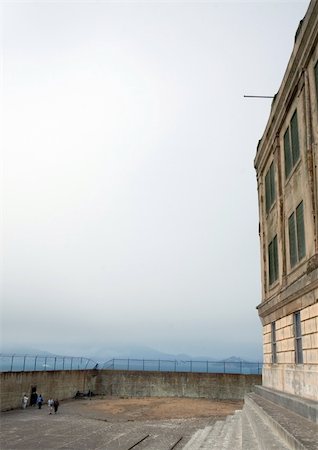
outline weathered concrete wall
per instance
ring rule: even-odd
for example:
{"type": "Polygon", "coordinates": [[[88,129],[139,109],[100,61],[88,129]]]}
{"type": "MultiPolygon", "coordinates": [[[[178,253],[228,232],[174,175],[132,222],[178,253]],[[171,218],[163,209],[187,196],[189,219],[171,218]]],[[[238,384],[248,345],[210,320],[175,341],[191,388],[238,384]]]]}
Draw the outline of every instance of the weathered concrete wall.
{"type": "Polygon", "coordinates": [[[52,396],[61,400],[74,397],[77,391],[84,392],[90,390],[99,395],[109,395],[133,397],[144,397],[148,396],[163,397],[180,397],[203,398],[226,400],[231,399],[243,399],[245,394],[252,391],[254,385],[262,384],[261,375],[212,374],[196,373],[162,372],[124,371],[92,370],[85,371],[72,371],[22,372],[1,373],[1,393],[0,402],[2,411],[21,407],[22,399],[24,392],[30,397],[32,387],[36,386],[37,392],[42,394],[45,400],[52,396]]]}
{"type": "Polygon", "coordinates": [[[226,400],[231,399],[244,399],[245,394],[252,391],[254,385],[262,385],[262,375],[219,374],[164,372],[114,371],[100,371],[97,381],[96,388],[99,394],[134,397],[155,396],[203,398],[226,400]]]}
{"type": "Polygon", "coordinates": [[[89,371],[73,370],[71,371],[51,371],[43,372],[39,371],[29,372],[23,372],[1,373],[1,398],[0,396],[1,411],[17,408],[21,407],[22,398],[25,393],[30,397],[32,387],[36,386],[37,392],[43,396],[46,402],[50,395],[61,400],[74,397],[78,390],[82,392],[90,390],[95,391],[95,385],[98,371],[89,371]]]}

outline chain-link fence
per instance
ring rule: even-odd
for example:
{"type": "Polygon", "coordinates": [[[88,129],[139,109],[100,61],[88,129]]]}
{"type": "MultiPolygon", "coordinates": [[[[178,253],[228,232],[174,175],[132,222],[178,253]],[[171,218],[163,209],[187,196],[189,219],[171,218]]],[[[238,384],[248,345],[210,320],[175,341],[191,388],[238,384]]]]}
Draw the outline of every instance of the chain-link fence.
{"type": "Polygon", "coordinates": [[[83,357],[53,356],[31,355],[22,355],[14,354],[10,355],[0,354],[0,371],[3,372],[46,371],[59,370],[86,370],[96,367],[96,362],[91,359],[83,357]]]}
{"type": "Polygon", "coordinates": [[[129,370],[173,372],[189,372],[212,373],[254,374],[261,374],[263,363],[259,362],[233,361],[201,361],[191,360],[187,361],[177,360],[162,360],[140,359],[116,359],[114,358],[104,363],[101,367],[102,369],[111,370],[129,370]]]}
{"type": "Polygon", "coordinates": [[[91,359],[83,357],[55,356],[29,355],[24,355],[12,354],[8,355],[0,354],[0,372],[7,372],[42,371],[65,370],[86,370],[95,369],[114,370],[137,371],[181,372],[214,373],[251,374],[261,374],[263,363],[259,362],[233,361],[204,361],[190,360],[186,361],[180,360],[130,359],[131,358],[123,359],[114,358],[104,363],[98,363],[91,359]]]}

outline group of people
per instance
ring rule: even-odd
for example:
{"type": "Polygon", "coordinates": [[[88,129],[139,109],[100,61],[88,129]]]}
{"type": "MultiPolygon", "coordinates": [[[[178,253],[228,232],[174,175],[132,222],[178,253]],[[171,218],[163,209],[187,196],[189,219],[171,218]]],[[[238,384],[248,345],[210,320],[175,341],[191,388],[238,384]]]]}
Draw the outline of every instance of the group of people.
{"type": "MultiPolygon", "coordinates": [[[[38,395],[36,392],[32,392],[30,400],[30,406],[34,406],[37,405],[39,409],[41,409],[44,402],[44,400],[41,394],[38,395]]],[[[54,410],[55,415],[57,413],[59,405],[59,403],[58,399],[49,398],[47,403],[48,405],[49,414],[52,414],[53,410],[54,410]]],[[[22,409],[26,409],[28,402],[28,397],[25,393],[22,400],[22,409]]]]}

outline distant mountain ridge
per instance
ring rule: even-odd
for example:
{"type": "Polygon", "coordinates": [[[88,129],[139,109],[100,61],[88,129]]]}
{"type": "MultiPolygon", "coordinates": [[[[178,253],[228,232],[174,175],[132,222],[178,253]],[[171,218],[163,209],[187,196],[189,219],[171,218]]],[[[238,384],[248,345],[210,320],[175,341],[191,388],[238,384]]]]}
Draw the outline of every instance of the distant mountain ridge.
{"type": "Polygon", "coordinates": [[[31,347],[16,345],[4,346],[0,349],[2,354],[31,355],[35,355],[51,357],[59,356],[60,357],[64,356],[85,357],[96,361],[103,362],[114,359],[123,359],[166,360],[189,361],[200,361],[223,362],[257,362],[262,360],[262,358],[257,359],[253,358],[242,358],[239,356],[234,356],[217,358],[208,356],[194,356],[182,353],[180,354],[175,354],[165,353],[148,347],[138,346],[123,346],[125,345],[106,347],[98,347],[85,349],[80,355],[79,352],[70,353],[58,352],[55,353],[31,347]]]}

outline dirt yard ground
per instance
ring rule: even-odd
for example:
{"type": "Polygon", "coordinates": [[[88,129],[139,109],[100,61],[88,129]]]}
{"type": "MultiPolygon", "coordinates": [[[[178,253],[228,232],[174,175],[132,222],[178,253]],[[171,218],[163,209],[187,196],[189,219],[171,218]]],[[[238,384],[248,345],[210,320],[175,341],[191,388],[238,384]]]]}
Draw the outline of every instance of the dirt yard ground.
{"type": "Polygon", "coordinates": [[[214,401],[206,399],[176,398],[127,398],[105,397],[96,397],[91,400],[83,400],[79,402],[80,410],[83,415],[90,418],[94,416],[105,419],[109,421],[113,421],[155,420],[178,419],[216,417],[221,417],[233,414],[236,409],[242,409],[243,405],[243,401],[214,401]]]}

